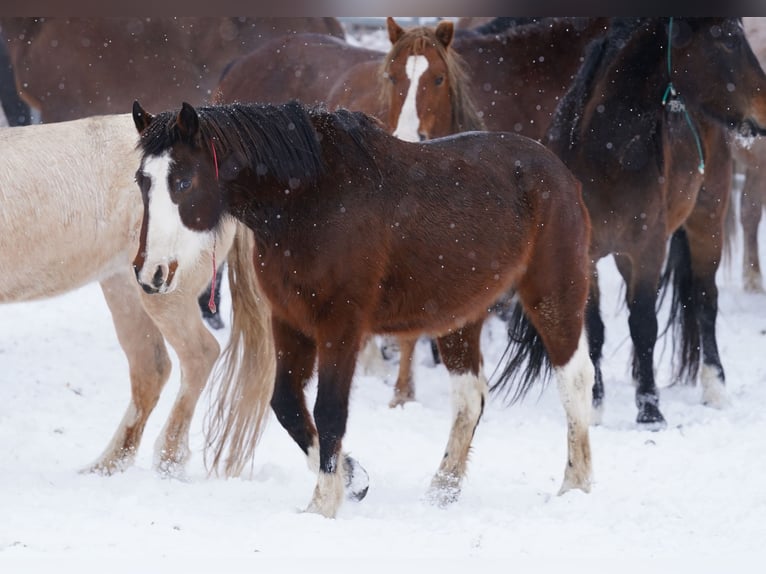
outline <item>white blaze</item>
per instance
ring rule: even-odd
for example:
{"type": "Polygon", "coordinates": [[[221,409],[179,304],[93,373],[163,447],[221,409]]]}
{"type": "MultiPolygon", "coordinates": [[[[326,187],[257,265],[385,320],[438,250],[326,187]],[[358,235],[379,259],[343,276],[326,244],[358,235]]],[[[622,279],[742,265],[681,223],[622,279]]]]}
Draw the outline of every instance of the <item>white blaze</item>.
{"type": "Polygon", "coordinates": [[[428,61],[425,56],[419,55],[417,56],[409,56],[405,68],[407,76],[410,81],[409,88],[393,134],[396,137],[406,141],[419,141],[419,136],[418,132],[419,124],[416,103],[419,82],[421,77],[428,68],[428,61]]]}
{"type": "Polygon", "coordinates": [[[170,262],[177,262],[177,270],[171,283],[160,288],[161,293],[171,291],[177,287],[178,277],[185,269],[195,266],[202,253],[212,249],[214,242],[214,232],[199,232],[191,230],[182,223],[177,205],[172,202],[168,185],[168,176],[172,161],[168,153],[157,156],[147,156],[144,165],[144,173],[152,179],[148,195],[148,226],[145,245],[146,252],[144,265],[139,275],[139,281],[150,285],[157,268],[163,269],[166,281],[170,262]]]}

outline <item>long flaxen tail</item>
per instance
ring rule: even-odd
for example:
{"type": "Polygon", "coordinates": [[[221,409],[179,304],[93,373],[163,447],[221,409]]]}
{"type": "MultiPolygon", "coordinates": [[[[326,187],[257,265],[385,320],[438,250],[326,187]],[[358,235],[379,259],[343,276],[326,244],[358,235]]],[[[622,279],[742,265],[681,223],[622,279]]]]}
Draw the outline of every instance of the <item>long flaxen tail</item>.
{"type": "Polygon", "coordinates": [[[260,292],[255,275],[253,256],[254,243],[251,230],[238,223],[237,232],[228,259],[229,272],[228,277],[231,294],[233,315],[229,340],[217,364],[215,374],[217,393],[212,402],[206,421],[205,464],[210,472],[218,473],[222,469],[224,476],[239,476],[247,465],[252,463],[253,455],[268,417],[273,390],[276,364],[271,327],[271,313],[267,302],[260,292]]]}

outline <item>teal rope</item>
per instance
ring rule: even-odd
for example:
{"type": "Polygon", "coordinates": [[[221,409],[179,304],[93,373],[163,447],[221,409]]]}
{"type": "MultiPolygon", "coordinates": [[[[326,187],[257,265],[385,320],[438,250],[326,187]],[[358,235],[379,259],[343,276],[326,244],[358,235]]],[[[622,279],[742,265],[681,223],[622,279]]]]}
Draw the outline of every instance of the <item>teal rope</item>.
{"type": "MultiPolygon", "coordinates": [[[[684,112],[686,121],[694,137],[700,160],[698,167],[699,173],[704,174],[705,167],[703,151],[698,133],[693,123],[686,107],[674,87],[670,80],[664,94],[662,100],[662,105],[665,106],[671,96],[679,103],[675,104],[684,112]]],[[[668,36],[667,63],[668,75],[669,79],[672,75],[672,66],[671,59],[672,45],[671,47],[672,35],[673,17],[669,17],[668,36]]],[[[671,111],[679,111],[675,108],[671,105],[671,111]]]]}

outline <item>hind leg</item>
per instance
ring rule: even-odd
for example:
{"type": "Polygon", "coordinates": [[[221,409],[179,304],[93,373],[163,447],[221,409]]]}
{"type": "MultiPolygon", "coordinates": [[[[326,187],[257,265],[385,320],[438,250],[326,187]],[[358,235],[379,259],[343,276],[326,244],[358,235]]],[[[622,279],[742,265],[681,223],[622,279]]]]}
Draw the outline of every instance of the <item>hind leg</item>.
{"type": "Polygon", "coordinates": [[[565,254],[558,253],[560,260],[558,265],[545,258],[555,256],[548,251],[534,258],[517,291],[526,315],[540,337],[555,374],[560,398],[566,414],[568,455],[560,494],[574,488],[589,492],[591,485],[592,468],[589,432],[595,370],[589,354],[587,337],[584,331],[585,310],[588,291],[587,264],[580,250],[565,254]],[[551,273],[554,268],[559,273],[551,273]]]}
{"type": "Polygon", "coordinates": [[[759,166],[748,166],[745,175],[745,183],[741,193],[740,204],[740,219],[743,231],[743,287],[746,292],[760,292],[764,291],[759,259],[758,242],[758,229],[762,215],[764,197],[766,193],[766,165],[762,171],[759,166]]]}
{"type": "Polygon", "coordinates": [[[414,401],[414,386],[412,380],[412,362],[414,354],[417,337],[410,337],[400,336],[398,340],[400,351],[400,358],[398,374],[393,397],[389,403],[389,407],[403,406],[406,402],[414,401]]]}
{"type": "MultiPolygon", "coordinates": [[[[725,385],[725,376],[718,349],[716,331],[718,292],[715,278],[722,255],[725,217],[731,190],[731,181],[729,177],[715,176],[719,174],[731,173],[731,166],[724,164],[717,168],[710,177],[706,176],[705,183],[701,190],[693,212],[684,224],[689,244],[691,271],[691,305],[694,310],[699,333],[702,353],[702,361],[700,376],[703,403],[716,408],[722,408],[728,404],[725,385]]],[[[727,156],[723,154],[716,154],[716,161],[725,161],[727,156]]]]}
{"type": "Polygon", "coordinates": [[[114,322],[118,340],[128,360],[131,385],[131,398],[127,409],[111,440],[99,458],[85,470],[106,474],[124,470],[133,462],[140,443],[147,419],[158,401],[160,393],[170,374],[171,364],[161,333],[142,307],[138,286],[132,273],[127,270],[101,282],[101,287],[114,322]]]}
{"type": "Polygon", "coordinates": [[[460,493],[462,479],[465,474],[471,442],[485,405],[487,396],[487,382],[482,372],[482,358],[480,350],[481,321],[467,325],[459,330],[439,338],[437,342],[442,359],[450,374],[451,396],[453,419],[448,442],[438,470],[432,480],[428,496],[431,501],[442,506],[456,501],[460,493]]]}
{"type": "Polygon", "coordinates": [[[626,301],[629,312],[629,328],[634,351],[633,360],[633,376],[636,389],[635,401],[638,411],[636,421],[638,425],[649,430],[659,430],[665,427],[667,423],[659,408],[659,393],[654,376],[654,353],[658,332],[658,323],[656,313],[656,306],[660,272],[664,255],[664,244],[647,248],[643,254],[634,254],[632,259],[624,255],[614,255],[617,267],[626,284],[626,301]],[[634,260],[641,261],[640,265],[634,264],[634,260]],[[640,269],[640,275],[633,270],[640,269]]]}

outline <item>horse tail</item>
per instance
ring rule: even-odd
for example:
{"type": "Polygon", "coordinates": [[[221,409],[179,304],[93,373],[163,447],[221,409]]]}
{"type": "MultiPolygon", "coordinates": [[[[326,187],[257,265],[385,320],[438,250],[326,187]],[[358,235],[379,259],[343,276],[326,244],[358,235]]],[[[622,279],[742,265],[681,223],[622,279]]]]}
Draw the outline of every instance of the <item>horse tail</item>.
{"type": "Polygon", "coordinates": [[[663,337],[671,328],[673,333],[672,342],[674,359],[676,355],[680,362],[676,369],[676,380],[695,380],[700,362],[700,330],[696,315],[698,301],[694,294],[691,261],[691,253],[686,232],[681,226],[672,235],[665,268],[660,283],[660,296],[658,300],[658,308],[662,303],[668,290],[672,287],[672,296],[667,324],[662,333],[663,337]],[[680,349],[675,348],[680,342],[680,349]]]}
{"type": "MultiPolygon", "coordinates": [[[[507,400],[512,404],[524,398],[535,382],[542,376],[544,385],[549,380],[551,373],[551,364],[542,339],[524,311],[523,307],[518,300],[513,307],[508,320],[508,343],[497,368],[505,362],[502,372],[490,386],[490,392],[495,393],[503,391],[507,400]]],[[[495,378],[496,369],[491,378],[495,378]]]]}
{"type": "Polygon", "coordinates": [[[238,222],[237,231],[228,258],[228,277],[232,300],[232,322],[229,340],[217,364],[215,376],[218,381],[218,391],[211,404],[207,419],[205,447],[205,464],[208,469],[217,473],[222,465],[225,476],[238,476],[251,459],[268,417],[274,384],[276,362],[271,327],[270,309],[258,286],[253,260],[254,240],[251,230],[238,222]]]}

